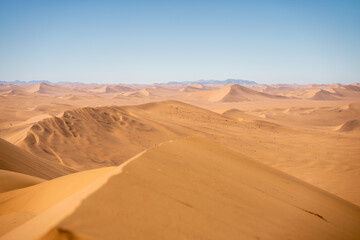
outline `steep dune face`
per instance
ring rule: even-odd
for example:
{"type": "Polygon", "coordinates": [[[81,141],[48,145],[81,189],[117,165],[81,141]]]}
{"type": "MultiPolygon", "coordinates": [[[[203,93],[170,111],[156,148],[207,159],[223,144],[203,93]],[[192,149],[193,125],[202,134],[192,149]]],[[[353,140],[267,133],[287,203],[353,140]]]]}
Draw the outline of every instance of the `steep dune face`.
{"type": "Polygon", "coordinates": [[[63,89],[63,88],[52,85],[45,83],[40,83],[39,86],[38,92],[37,90],[36,93],[44,94],[48,94],[59,93],[63,91],[65,91],[65,89],[63,89]]]}
{"type": "Polygon", "coordinates": [[[43,159],[41,159],[8,142],[0,138],[0,169],[5,170],[17,172],[41,178],[46,179],[50,179],[62,176],[76,171],[68,167],[43,159]]]}
{"type": "Polygon", "coordinates": [[[356,120],[351,120],[347,121],[339,127],[338,131],[342,132],[346,132],[359,133],[360,131],[360,120],[358,120],[354,119],[356,120]]]}
{"type": "MultiPolygon", "coordinates": [[[[133,160],[123,169],[122,173],[112,176],[106,184],[85,199],[71,215],[60,222],[41,239],[100,239],[104,240],[111,239],[283,239],[291,237],[291,239],[357,239],[360,235],[360,208],[319,189],[254,161],[245,156],[224,147],[199,139],[190,138],[162,144],[147,151],[133,160]]],[[[39,221],[29,221],[26,227],[17,229],[12,233],[11,237],[29,236],[25,229],[39,229],[39,221]]],[[[45,224],[40,228],[53,227],[45,224]]]]}
{"type": "Polygon", "coordinates": [[[270,94],[256,91],[237,84],[230,84],[220,89],[208,91],[193,93],[190,97],[202,99],[212,102],[234,102],[253,101],[263,99],[283,99],[287,98],[283,96],[270,94]]]}
{"type": "Polygon", "coordinates": [[[17,90],[21,92],[30,93],[37,93],[39,92],[41,87],[44,84],[37,84],[30,86],[17,89],[15,89],[15,91],[17,90]]]}
{"type": "Polygon", "coordinates": [[[339,100],[338,95],[325,90],[320,90],[316,92],[311,98],[313,100],[339,100]]]}

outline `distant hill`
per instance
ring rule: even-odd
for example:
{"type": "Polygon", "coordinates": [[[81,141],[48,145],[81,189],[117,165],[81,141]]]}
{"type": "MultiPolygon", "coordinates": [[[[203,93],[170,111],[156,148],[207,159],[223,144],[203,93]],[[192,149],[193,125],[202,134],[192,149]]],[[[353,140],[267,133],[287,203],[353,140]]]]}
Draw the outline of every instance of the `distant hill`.
{"type": "Polygon", "coordinates": [[[254,81],[245,80],[239,79],[227,79],[225,80],[205,80],[191,81],[175,82],[177,81],[171,82],[166,83],[169,84],[241,84],[239,85],[245,84],[249,84],[253,85],[258,84],[254,81]]]}
{"type": "Polygon", "coordinates": [[[287,97],[279,95],[265,93],[257,91],[238,84],[229,84],[219,89],[204,91],[199,91],[191,93],[190,97],[204,101],[215,102],[236,102],[251,101],[255,101],[263,99],[287,99],[287,97]]]}

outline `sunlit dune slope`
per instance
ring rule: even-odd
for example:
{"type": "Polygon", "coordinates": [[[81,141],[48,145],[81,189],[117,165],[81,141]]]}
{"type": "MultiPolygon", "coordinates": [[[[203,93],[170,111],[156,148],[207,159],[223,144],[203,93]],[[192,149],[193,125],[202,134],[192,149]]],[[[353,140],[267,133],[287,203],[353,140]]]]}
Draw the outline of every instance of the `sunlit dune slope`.
{"type": "MultiPolygon", "coordinates": [[[[360,208],[337,197],[252,160],[247,157],[222,146],[199,139],[190,138],[162,144],[145,152],[124,167],[123,172],[110,178],[108,182],[82,202],[80,206],[68,217],[59,223],[43,239],[51,240],[58,239],[183,239],[358,239],[360,235],[360,208]]],[[[37,229],[36,222],[28,222],[27,228],[19,228],[14,231],[12,236],[26,236],[26,229],[37,229]]]]}
{"type": "MultiPolygon", "coordinates": [[[[102,168],[71,174],[28,187],[3,193],[0,193],[0,236],[6,233],[41,213],[75,193],[108,172],[114,168],[111,167],[109,168],[102,168]]],[[[20,238],[24,240],[28,238],[20,238]]]]}
{"type": "Polygon", "coordinates": [[[69,167],[58,164],[58,163],[39,158],[10,143],[0,138],[0,169],[12,171],[21,173],[45,179],[50,179],[65,175],[76,171],[69,167]]]}
{"type": "MultiPolygon", "coordinates": [[[[360,165],[358,159],[360,148],[353,147],[360,143],[360,138],[349,134],[336,131],[329,133],[304,131],[290,128],[256,118],[239,121],[237,117],[226,116],[201,108],[175,101],[165,101],[134,106],[112,107],[84,108],[66,111],[62,117],[46,119],[37,123],[32,127],[24,141],[18,145],[38,156],[81,170],[107,166],[116,166],[138,153],[161,142],[186,136],[201,136],[228,146],[257,160],[308,182],[353,202],[360,204],[360,191],[354,190],[353,183],[360,180],[358,172],[360,165]]],[[[332,119],[343,119],[343,117],[337,118],[337,114],[352,117],[356,111],[356,105],[348,105],[349,111],[345,109],[340,113],[336,112],[331,113],[332,119]]]]}
{"type": "Polygon", "coordinates": [[[140,105],[116,107],[118,106],[90,108],[83,108],[67,111],[61,117],[49,118],[38,122],[32,126],[25,139],[18,145],[38,156],[53,160],[75,168],[81,170],[97,167],[117,165],[139,152],[156,144],[164,141],[190,135],[205,135],[209,137],[221,135],[227,135],[234,130],[238,132],[242,128],[252,128],[215,112],[187,104],[175,101],[162,101],[164,102],[151,103],[140,105]]]}

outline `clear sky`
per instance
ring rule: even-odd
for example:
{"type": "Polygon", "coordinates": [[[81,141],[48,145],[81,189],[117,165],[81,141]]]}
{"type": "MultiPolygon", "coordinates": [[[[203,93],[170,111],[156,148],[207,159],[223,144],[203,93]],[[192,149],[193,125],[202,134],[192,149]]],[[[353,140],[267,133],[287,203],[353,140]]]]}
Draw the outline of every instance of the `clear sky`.
{"type": "Polygon", "coordinates": [[[202,79],[218,79],[236,78],[256,81],[260,83],[351,83],[360,81],[360,0],[297,0],[275,1],[267,0],[229,1],[225,0],[187,1],[158,1],[154,0],[142,1],[100,1],[55,0],[34,1],[0,0],[0,80],[5,81],[21,80],[26,81],[35,80],[95,82],[104,83],[147,83],[177,81],[190,81],[202,79]]]}

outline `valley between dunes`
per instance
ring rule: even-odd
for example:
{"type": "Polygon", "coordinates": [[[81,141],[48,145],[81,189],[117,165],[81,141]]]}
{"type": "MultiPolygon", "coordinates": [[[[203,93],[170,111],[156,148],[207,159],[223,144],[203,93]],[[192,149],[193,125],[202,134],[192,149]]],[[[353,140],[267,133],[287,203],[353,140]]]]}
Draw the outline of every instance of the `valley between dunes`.
{"type": "Polygon", "coordinates": [[[0,91],[0,213],[0,239],[217,239],[360,239],[360,234],[360,157],[360,85],[244,85],[106,85],[84,84],[42,84],[1,84],[0,91]]]}

